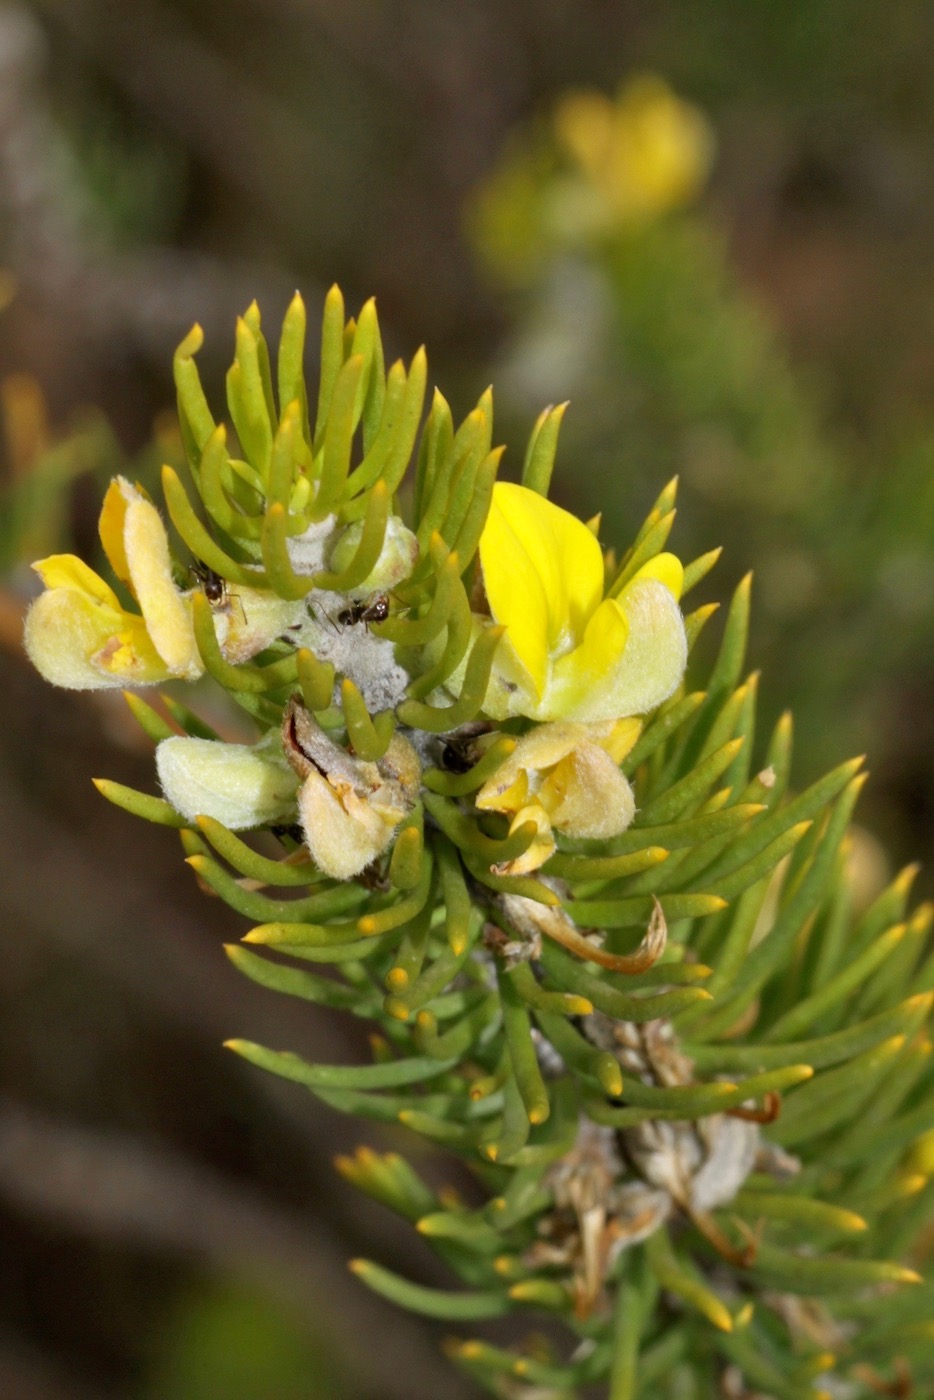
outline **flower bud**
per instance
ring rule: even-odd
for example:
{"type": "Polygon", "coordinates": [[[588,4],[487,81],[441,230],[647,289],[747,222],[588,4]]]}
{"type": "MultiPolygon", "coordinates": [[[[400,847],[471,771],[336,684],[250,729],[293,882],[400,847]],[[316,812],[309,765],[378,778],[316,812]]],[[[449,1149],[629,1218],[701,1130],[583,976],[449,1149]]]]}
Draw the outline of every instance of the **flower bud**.
{"type": "Polygon", "coordinates": [[[210,816],[232,830],[245,830],[287,819],[295,819],[297,781],[272,741],[264,740],[255,747],[185,736],[174,736],[161,742],[156,749],[156,765],[164,796],[190,822],[200,815],[210,816]]]}

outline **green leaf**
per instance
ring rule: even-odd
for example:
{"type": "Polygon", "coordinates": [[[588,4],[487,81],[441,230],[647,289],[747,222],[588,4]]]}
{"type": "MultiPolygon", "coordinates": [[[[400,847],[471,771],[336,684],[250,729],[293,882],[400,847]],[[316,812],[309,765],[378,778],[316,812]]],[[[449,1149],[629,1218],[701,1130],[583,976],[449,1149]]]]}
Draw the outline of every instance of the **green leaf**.
{"type": "Polygon", "coordinates": [[[894,1034],[913,1035],[929,1015],[934,1004],[934,992],[915,996],[857,1025],[814,1039],[777,1045],[727,1043],[717,1044],[684,1044],[683,1048],[699,1068],[705,1070],[764,1069],[795,1063],[807,1063],[818,1069],[841,1063],[871,1048],[894,1034]]]}
{"type": "Polygon", "coordinates": [[[102,779],[93,779],[94,784],[98,791],[110,802],[135,816],[141,817],[156,824],[180,829],[188,825],[187,820],[172,808],[164,799],[149,795],[110,780],[102,779]]]}
{"type": "Polygon", "coordinates": [[[916,1283],[920,1281],[916,1272],[894,1262],[828,1256],[816,1257],[786,1250],[761,1242],[751,1269],[753,1273],[769,1285],[797,1295],[817,1296],[867,1288],[872,1285],[902,1283],[916,1283]]]}
{"type": "Polygon", "coordinates": [[[547,497],[553,470],[561,424],[570,401],[566,401],[556,406],[549,406],[541,412],[530,436],[522,471],[522,485],[547,497]]]}
{"type": "Polygon", "coordinates": [[[313,1065],[292,1052],[276,1052],[248,1041],[235,1039],[224,1042],[225,1046],[250,1062],[279,1076],[315,1089],[351,1089],[372,1090],[419,1083],[436,1077],[453,1067],[453,1062],[440,1062],[426,1057],[395,1060],[360,1066],[313,1065]]]}
{"type": "Polygon", "coordinates": [[[446,1321],[475,1321],[503,1316],[513,1308],[508,1296],[505,1292],[446,1292],[415,1284],[372,1262],[357,1259],[351,1262],[350,1268],[369,1288],[407,1310],[421,1315],[446,1321]]]}
{"type": "Polygon", "coordinates": [[[261,986],[317,1004],[337,1009],[349,1010],[359,1016],[370,1017],[377,1013],[379,1003],[376,997],[364,998],[357,988],[342,985],[329,978],[321,977],[306,970],[258,956],[239,945],[224,945],[224,951],[235,967],[261,986]]]}

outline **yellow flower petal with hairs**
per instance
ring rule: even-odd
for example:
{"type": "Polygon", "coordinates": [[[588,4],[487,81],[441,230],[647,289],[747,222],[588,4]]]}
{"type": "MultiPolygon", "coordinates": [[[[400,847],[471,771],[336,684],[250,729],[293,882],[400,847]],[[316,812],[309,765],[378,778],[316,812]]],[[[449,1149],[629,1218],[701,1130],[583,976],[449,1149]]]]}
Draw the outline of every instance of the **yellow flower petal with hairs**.
{"type": "MultiPolygon", "coordinates": [[[[26,650],[36,668],[50,683],[70,689],[93,689],[162,683],[171,675],[153,646],[142,619],[122,610],[112,594],[113,603],[101,598],[100,592],[110,593],[106,585],[93,574],[100,589],[84,589],[54,584],[34,602],[27,615],[24,636],[26,650]]],[[[56,570],[51,569],[48,577],[56,578],[56,570]]]]}
{"type": "Polygon", "coordinates": [[[81,560],[71,555],[54,555],[32,565],[48,589],[29,610],[25,635],[28,652],[41,673],[53,683],[70,688],[87,689],[162,683],[174,677],[196,679],[203,671],[192,628],[190,601],[175,585],[166,529],[157,510],[140,491],[118,476],[107,491],[99,523],[100,537],[115,574],[132,592],[140,607],[140,614],[126,610],[112,588],[81,560]]]}
{"type": "Polygon", "coordinates": [[[526,852],[496,868],[496,873],[518,875],[538,869],[555,851],[553,829],[573,837],[603,839],[619,834],[630,825],[636,809],[631,785],[619,769],[616,754],[624,744],[636,741],[633,721],[623,721],[624,731],[614,724],[589,725],[560,721],[538,726],[520,738],[513,752],[479,790],[474,802],[480,811],[498,811],[511,817],[510,833],[531,820],[537,826],[537,835],[526,852]]]}
{"type": "MultiPolygon", "coordinates": [[[[55,685],[79,689],[158,684],[173,678],[197,679],[204,670],[195,640],[191,612],[191,593],[176,586],[166,528],[159,513],[143,492],[119,476],[108,487],[99,521],[100,538],[114,573],[137,601],[139,613],[126,610],[114,590],[81,560],[72,555],[53,555],[32,565],[48,589],[32,606],[26,624],[26,646],[38,670],[55,685]]],[[[215,630],[224,656],[235,663],[248,660],[305,615],[302,601],[284,601],[271,592],[240,587],[214,613],[215,630]]]]}
{"type": "Polygon", "coordinates": [[[41,578],[48,590],[68,589],[85,594],[117,613],[123,611],[115,592],[83,561],[75,555],[63,554],[49,556],[32,564],[32,568],[41,578]]]}
{"type": "Polygon", "coordinates": [[[126,502],[123,533],[123,548],[133,591],[139,603],[150,636],[156,649],[174,675],[196,680],[203,670],[193,630],[190,600],[183,596],[175,585],[166,530],[159,512],[144,496],[122,478],[117,478],[126,502]]]}
{"type": "Polygon", "coordinates": [[[132,490],[124,478],[118,477],[111,480],[104,498],[98,523],[98,533],[106,556],[116,577],[123,583],[132,588],[130,569],[124,542],[124,530],[129,498],[128,491],[132,490]]]}

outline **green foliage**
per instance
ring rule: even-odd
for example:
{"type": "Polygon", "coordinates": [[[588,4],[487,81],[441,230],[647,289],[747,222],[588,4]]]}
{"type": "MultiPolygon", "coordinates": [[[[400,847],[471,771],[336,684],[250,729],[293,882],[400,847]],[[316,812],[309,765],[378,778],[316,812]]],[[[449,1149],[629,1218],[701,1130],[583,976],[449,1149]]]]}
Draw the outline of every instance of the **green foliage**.
{"type": "MultiPolygon", "coordinates": [[[[859,909],[848,877],[849,823],[864,778],[852,761],[798,793],[790,782],[791,724],[784,718],[763,743],[755,731],[756,678],[745,676],[749,580],[733,596],[713,665],[649,716],[623,767],[635,788],[637,815],[624,834],[606,841],[564,839],[540,872],[511,875],[502,866],[528,850],[536,830],[478,810],[473,797],[528,724],[493,725],[482,710],[500,629],[476,620],[476,554],[498,465],[488,394],[457,428],[437,391],[418,438],[427,378],[423,353],[386,371],[373,303],[348,322],[336,289],[325,304],[318,397],[308,395],[301,372],[305,311],[297,299],[286,316],[277,362],[278,396],[256,306],[240,321],[227,401],[237,441],[213,420],[194,366],[200,331],[179,348],[175,371],[190,483],[165,469],[169,516],[186,548],[226,580],[320,608],[352,609],[383,555],[391,520],[404,512],[420,552],[392,585],[392,611],[385,621],[336,620],[333,631],[387,639],[407,661],[408,695],[372,714],[356,679],[285,635],[253,662],[222,656],[209,597],[194,597],[195,632],[205,668],[270,733],[297,694],[331,737],[373,764],[389,753],[393,734],[407,734],[424,760],[419,794],[389,851],[351,881],[316,870],[294,832],[276,828],[280,856],[204,816],[191,823],[161,800],[102,783],[104,796],[152,820],[179,827],[189,865],[252,926],[230,960],[261,986],[358,1015],[377,1033],[371,1065],[309,1065],[292,1053],[231,1041],[250,1062],[298,1083],[338,1111],[396,1123],[464,1159],[485,1195],[479,1206],[437,1196],[400,1157],[363,1150],[337,1164],[352,1182],[414,1224],[449,1266],[457,1286],[437,1292],[363,1260],[352,1265],[362,1281],[402,1306],[445,1322],[468,1323],[531,1311],[563,1321],[569,1338],[513,1350],[478,1340],[450,1343],[451,1355],[493,1395],[567,1398],[601,1382],[612,1397],[715,1395],[728,1371],[776,1397],[821,1396],[831,1375],[861,1398],[908,1366],[920,1386],[934,1381],[928,1324],[934,1292],[912,1269],[934,1201],[918,1156],[934,1126],[934,1079],[926,1036],[934,977],[923,957],[931,910],[908,911],[910,871],[859,909]],[[290,546],[332,516],[351,540],[345,553],[303,573],[290,546]]],[[[671,523],[674,487],[666,489],[621,564],[617,585],[662,549],[671,523]]],[[[539,419],[526,462],[526,483],[546,491],[562,412],[539,419]]],[[[132,709],[150,738],[205,731],[177,704],[165,715],[134,699],[132,709]]],[[[693,587],[714,562],[708,554],[686,570],[693,587]]]]}

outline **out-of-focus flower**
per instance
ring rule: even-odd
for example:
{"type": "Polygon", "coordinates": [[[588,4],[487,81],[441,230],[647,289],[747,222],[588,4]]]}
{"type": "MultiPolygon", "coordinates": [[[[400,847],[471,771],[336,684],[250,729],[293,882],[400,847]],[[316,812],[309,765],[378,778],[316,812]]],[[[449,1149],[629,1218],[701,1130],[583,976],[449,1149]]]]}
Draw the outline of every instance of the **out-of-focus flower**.
{"type": "Polygon", "coordinates": [[[521,874],[539,868],[555,851],[553,829],[573,837],[603,839],[617,835],[627,828],[635,813],[634,794],[618,765],[638,737],[642,725],[635,719],[590,726],[567,722],[547,723],[523,736],[512,753],[477,793],[476,807],[512,816],[510,832],[531,821],[539,831],[528,850],[497,872],[504,874],[521,874]]]}
{"type": "Polygon", "coordinates": [[[712,128],[699,109],[677,97],[660,77],[646,74],[623,83],[614,99],[594,88],[568,92],[556,105],[550,122],[515,134],[495,167],[472,197],[467,210],[468,231],[483,261],[508,282],[523,285],[535,279],[555,253],[586,246],[604,235],[649,228],[653,222],[689,204],[702,190],[712,166],[715,144],[712,128]]]}
{"type": "Polygon", "coordinates": [[[298,795],[298,809],[307,845],[319,869],[336,879],[351,879],[387,849],[396,828],[414,807],[418,796],[421,767],[413,747],[398,734],[393,737],[383,758],[374,764],[355,757],[329,739],[300,700],[294,697],[285,710],[282,733],[285,755],[302,782],[298,795]]]}
{"type": "MultiPolygon", "coordinates": [[[[192,625],[191,593],[176,586],[166,530],[158,511],[142,493],[122,477],[116,477],[106,493],[99,522],[100,539],[115,575],[137,601],[139,613],[126,609],[112,588],[75,555],[54,555],[33,564],[47,588],[28,612],[25,631],[25,647],[40,673],[53,684],[76,690],[158,684],[174,678],[195,680],[204,672],[192,625]]],[[[241,661],[263,649],[304,611],[302,604],[286,603],[273,594],[238,587],[235,595],[215,611],[215,628],[227,659],[241,661]]]]}
{"type": "Polygon", "coordinates": [[[564,719],[593,723],[646,713],[665,700],[679,684],[686,664],[687,642],[679,604],[684,572],[676,555],[661,553],[644,565],[615,597],[603,598],[604,562],[598,541],[585,523],[526,487],[500,482],[495,486],[489,516],[479,545],[485,593],[493,619],[508,628],[498,650],[484,708],[495,720],[521,715],[541,721],[564,719]]]}
{"type": "Polygon", "coordinates": [[[678,98],[661,78],[647,74],[625,83],[614,100],[595,90],[570,93],[559,103],[554,116],[554,130],[559,144],[574,161],[605,204],[608,216],[615,222],[649,220],[685,204],[697,195],[708,177],[714,149],[713,132],[700,110],[678,98]]]}
{"type": "Polygon", "coordinates": [[[254,746],[183,736],[174,736],[161,742],[156,749],[157,770],[164,795],[174,808],[192,823],[199,816],[210,816],[232,830],[246,830],[287,819],[294,820],[298,784],[294,772],[285,762],[280,747],[264,741],[254,746]]]}

